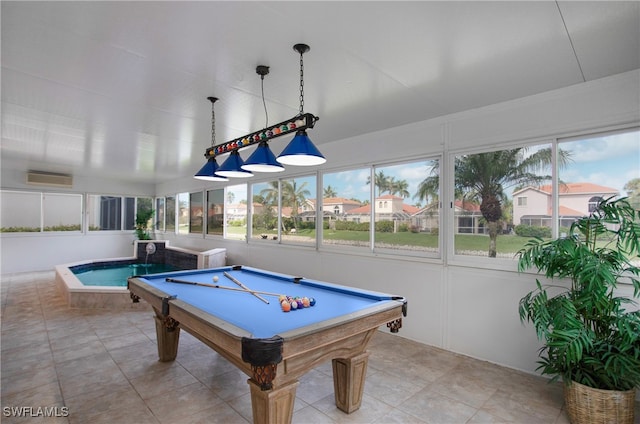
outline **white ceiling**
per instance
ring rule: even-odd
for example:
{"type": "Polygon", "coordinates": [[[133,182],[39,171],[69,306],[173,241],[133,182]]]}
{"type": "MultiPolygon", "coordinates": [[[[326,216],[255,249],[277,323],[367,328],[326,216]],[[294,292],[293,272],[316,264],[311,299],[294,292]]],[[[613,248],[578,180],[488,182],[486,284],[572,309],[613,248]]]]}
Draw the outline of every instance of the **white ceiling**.
{"type": "MultiPolygon", "coordinates": [[[[211,143],[211,106],[208,95],[220,98],[215,107],[217,144],[263,128],[266,122],[256,65],[271,66],[263,85],[270,126],[299,113],[299,56],[291,46],[306,42],[312,49],[304,55],[304,110],[321,117],[310,135],[320,149],[323,143],[572,85],[640,68],[640,2],[475,2],[244,2],[1,2],[2,68],[2,168],[20,171],[29,169],[121,179],[136,182],[159,182],[192,175],[205,163],[204,152],[211,143]]],[[[276,154],[287,144],[284,140],[270,143],[276,154]]]]}

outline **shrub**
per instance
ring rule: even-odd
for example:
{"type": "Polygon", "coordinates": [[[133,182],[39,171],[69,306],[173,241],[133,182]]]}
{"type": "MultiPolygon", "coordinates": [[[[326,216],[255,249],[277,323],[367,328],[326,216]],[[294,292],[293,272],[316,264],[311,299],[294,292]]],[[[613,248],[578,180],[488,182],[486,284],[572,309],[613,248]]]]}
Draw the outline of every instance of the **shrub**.
{"type": "Polygon", "coordinates": [[[552,234],[551,233],[551,228],[544,226],[532,226],[520,224],[520,225],[515,226],[514,230],[517,235],[522,237],[537,238],[550,238],[552,234]]]}

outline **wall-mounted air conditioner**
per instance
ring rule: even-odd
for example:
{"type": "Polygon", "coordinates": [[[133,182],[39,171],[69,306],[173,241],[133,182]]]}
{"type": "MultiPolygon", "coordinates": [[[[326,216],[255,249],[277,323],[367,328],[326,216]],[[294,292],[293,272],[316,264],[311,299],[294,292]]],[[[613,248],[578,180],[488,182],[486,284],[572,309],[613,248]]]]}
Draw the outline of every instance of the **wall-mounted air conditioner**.
{"type": "Polygon", "coordinates": [[[55,173],[39,171],[27,171],[27,184],[35,185],[50,186],[69,188],[72,188],[73,183],[73,179],[72,175],[67,174],[55,173]]]}

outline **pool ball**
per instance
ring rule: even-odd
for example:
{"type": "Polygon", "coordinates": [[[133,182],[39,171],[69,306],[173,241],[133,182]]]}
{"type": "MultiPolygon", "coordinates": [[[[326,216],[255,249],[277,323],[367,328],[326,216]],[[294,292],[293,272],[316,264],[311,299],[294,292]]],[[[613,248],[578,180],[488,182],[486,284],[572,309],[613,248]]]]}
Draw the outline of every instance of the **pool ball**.
{"type": "Polygon", "coordinates": [[[284,313],[285,312],[289,312],[291,309],[291,304],[285,300],[281,302],[281,307],[284,313]]]}
{"type": "Polygon", "coordinates": [[[218,276],[213,276],[213,280],[214,282],[218,282],[219,278],[218,276]]]}

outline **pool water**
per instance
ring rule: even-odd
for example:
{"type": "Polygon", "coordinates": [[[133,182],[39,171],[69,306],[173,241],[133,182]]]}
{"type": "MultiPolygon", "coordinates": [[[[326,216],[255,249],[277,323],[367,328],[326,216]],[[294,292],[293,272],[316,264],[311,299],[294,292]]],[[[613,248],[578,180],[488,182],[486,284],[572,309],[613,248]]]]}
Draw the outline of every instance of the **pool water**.
{"type": "Polygon", "coordinates": [[[80,269],[72,269],[72,271],[79,280],[86,286],[102,286],[127,287],[127,279],[132,276],[151,274],[176,271],[181,269],[167,264],[119,264],[94,264],[88,267],[87,266],[77,267],[80,269]]]}

